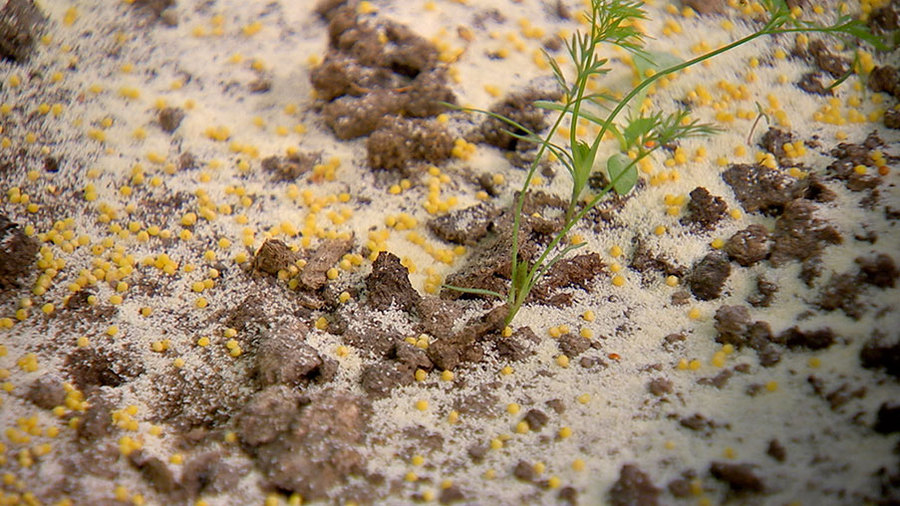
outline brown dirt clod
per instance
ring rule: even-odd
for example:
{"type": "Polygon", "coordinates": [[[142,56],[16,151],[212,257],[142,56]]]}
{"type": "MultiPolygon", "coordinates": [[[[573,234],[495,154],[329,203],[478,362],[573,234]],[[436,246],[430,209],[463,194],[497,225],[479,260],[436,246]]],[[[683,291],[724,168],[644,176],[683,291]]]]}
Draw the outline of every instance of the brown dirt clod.
{"type": "Polygon", "coordinates": [[[695,265],[688,277],[688,280],[692,294],[699,300],[710,300],[718,298],[721,294],[724,287],[725,283],[731,272],[730,264],[725,253],[717,251],[708,254],[695,265]]]}
{"type": "Polygon", "coordinates": [[[267,239],[256,252],[254,260],[254,267],[258,270],[273,275],[277,275],[280,270],[285,270],[294,265],[296,261],[300,259],[300,255],[283,242],[277,239],[267,239]]]}
{"type": "Polygon", "coordinates": [[[763,492],[765,488],[763,480],[755,474],[753,465],[744,463],[713,462],[710,466],[710,474],[715,478],[726,483],[733,492],[763,492]]]}
{"type": "Polygon", "coordinates": [[[746,228],[733,234],[726,242],[723,249],[729,256],[733,260],[742,266],[748,267],[768,257],[771,249],[771,235],[764,226],[757,224],[752,224],[746,228]]]}
{"type": "Polygon", "coordinates": [[[619,477],[609,491],[609,501],[612,506],[631,506],[635,505],[652,506],[659,504],[660,489],[655,486],[649,476],[634,464],[624,464],[621,469],[619,477]]]}
{"type": "Polygon", "coordinates": [[[716,225],[726,215],[727,207],[725,200],[720,197],[711,195],[707,189],[703,187],[698,187],[690,192],[690,199],[687,206],[687,215],[681,219],[681,224],[690,225],[699,229],[712,230],[716,225]]]}
{"type": "Polygon", "coordinates": [[[365,473],[365,456],[362,452],[368,413],[368,405],[364,400],[351,394],[327,391],[317,396],[301,411],[288,431],[283,433],[273,441],[260,446],[256,453],[256,463],[269,485],[282,490],[301,494],[304,500],[323,500],[331,487],[344,481],[351,475],[365,473]]]}
{"type": "Polygon", "coordinates": [[[22,63],[28,60],[35,45],[37,39],[46,21],[44,16],[32,0],[8,0],[0,10],[0,58],[17,63],[22,63]]]}
{"type": "Polygon", "coordinates": [[[378,310],[386,310],[394,306],[408,312],[414,309],[422,298],[412,286],[409,280],[407,268],[400,264],[400,259],[395,255],[388,252],[381,252],[373,263],[371,274],[366,279],[367,296],[366,303],[371,307],[378,310]]]}
{"type": "Polygon", "coordinates": [[[18,224],[9,220],[6,215],[0,213],[0,291],[18,287],[22,284],[21,280],[27,275],[34,261],[39,248],[37,241],[27,236],[18,224]]]}

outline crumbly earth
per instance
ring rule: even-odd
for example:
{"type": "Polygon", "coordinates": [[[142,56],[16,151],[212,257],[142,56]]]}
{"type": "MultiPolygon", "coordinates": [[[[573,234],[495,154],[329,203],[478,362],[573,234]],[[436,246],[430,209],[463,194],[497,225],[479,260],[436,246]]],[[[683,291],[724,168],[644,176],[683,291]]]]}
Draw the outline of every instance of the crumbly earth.
{"type": "MultiPolygon", "coordinates": [[[[832,39],[801,35],[763,39],[657,83],[643,105],[653,111],[683,108],[722,132],[664,147],[640,167],[641,179],[631,195],[606,199],[572,230],[568,240],[585,243],[545,275],[510,326],[504,326],[507,307],[492,298],[448,290],[443,282],[503,292],[510,279],[511,205],[535,150],[494,118],[453,109],[449,103],[500,112],[533,129],[546,129],[553,119],[531,101],[560,97],[544,53],[566,67],[563,40],[580,26],[581,1],[322,0],[318,1],[6,0],[0,11],[0,504],[409,504],[893,504],[900,501],[900,294],[898,54],[862,46],[858,53],[832,39]]],[[[757,2],[656,0],[647,5],[648,48],[687,59],[736,39],[761,26],[757,2]]],[[[522,258],[534,259],[559,229],[571,189],[563,167],[544,159],[526,202],[520,237],[522,258]]],[[[839,2],[789,2],[804,19],[829,20],[838,10],[863,19],[878,36],[897,41],[899,5],[885,0],[839,2]]],[[[627,53],[603,45],[612,72],[589,85],[596,92],[624,95],[636,72],[627,53]]],[[[603,161],[618,148],[612,138],[600,146],[603,161]]],[[[596,192],[606,178],[599,167],[588,186],[596,192]]]]}

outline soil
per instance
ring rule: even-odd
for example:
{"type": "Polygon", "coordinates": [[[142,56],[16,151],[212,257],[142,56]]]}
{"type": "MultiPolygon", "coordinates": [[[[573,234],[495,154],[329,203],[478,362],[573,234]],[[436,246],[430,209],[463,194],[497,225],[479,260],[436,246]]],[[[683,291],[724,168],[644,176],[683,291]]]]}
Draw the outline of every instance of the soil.
{"type": "MultiPolygon", "coordinates": [[[[893,503],[900,500],[900,438],[897,232],[899,140],[897,54],[817,36],[766,38],[657,83],[641,105],[651,112],[685,108],[721,132],[664,146],[639,166],[639,181],[627,196],[610,195],[568,231],[556,251],[573,247],[539,278],[510,322],[513,223],[518,221],[517,261],[530,266],[564,227],[571,179],[552,156],[539,160],[519,217],[513,206],[538,146],[522,135],[547,132],[556,113],[534,103],[563,97],[545,56],[570,75],[565,44],[580,24],[581,2],[422,2],[323,0],[315,3],[145,0],[129,2],[8,0],[0,9],[0,336],[0,502],[59,504],[682,504],[893,503]],[[754,104],[765,113],[767,128],[756,130],[754,104]],[[522,128],[470,108],[507,116],[522,128]]],[[[683,56],[733,41],[761,21],[750,4],[693,0],[676,7],[645,5],[648,48],[683,56]]],[[[596,115],[631,88],[632,57],[604,45],[600,55],[611,70],[586,85],[602,104],[584,104],[596,115]]],[[[885,40],[897,40],[897,3],[850,4],[845,9],[885,40]]],[[[620,148],[613,134],[600,143],[597,166],[576,209],[608,183],[604,161],[620,148]]],[[[840,6],[828,0],[821,15],[801,1],[803,20],[821,20],[840,6]]],[[[587,141],[600,129],[587,121],[576,130],[587,141]]]]}

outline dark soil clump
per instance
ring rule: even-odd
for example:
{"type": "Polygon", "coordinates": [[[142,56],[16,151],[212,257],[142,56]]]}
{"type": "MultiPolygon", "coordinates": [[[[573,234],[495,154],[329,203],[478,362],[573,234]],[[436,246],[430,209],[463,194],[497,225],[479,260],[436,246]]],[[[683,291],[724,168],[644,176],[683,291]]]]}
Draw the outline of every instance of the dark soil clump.
{"type": "Polygon", "coordinates": [[[366,304],[375,309],[385,310],[395,306],[405,311],[412,311],[418,304],[421,298],[409,282],[408,271],[400,262],[399,258],[388,252],[381,252],[373,264],[372,272],[366,279],[367,296],[366,304]]]}
{"type": "Polygon", "coordinates": [[[751,266],[760,261],[766,259],[769,255],[771,247],[771,235],[765,227],[757,224],[753,224],[742,230],[737,232],[729,238],[723,248],[730,258],[742,266],[747,267],[751,266]]]}
{"type": "Polygon", "coordinates": [[[741,463],[713,462],[710,466],[710,474],[715,478],[726,483],[733,492],[763,492],[765,488],[764,481],[755,474],[753,465],[741,463]]]}
{"type": "Polygon", "coordinates": [[[319,162],[321,155],[317,153],[298,152],[285,157],[271,156],[262,160],[261,164],[261,168],[272,175],[272,180],[278,182],[290,182],[298,180],[300,177],[312,171],[315,165],[319,162]]]}
{"type": "Polygon", "coordinates": [[[726,255],[721,252],[713,252],[708,254],[695,265],[688,277],[688,282],[692,293],[698,300],[710,300],[718,298],[721,294],[724,287],[725,283],[731,272],[731,267],[726,255]]]}
{"type": "Polygon", "coordinates": [[[436,122],[419,119],[404,119],[400,117],[389,117],[384,119],[380,126],[369,135],[366,144],[369,166],[374,169],[398,170],[407,174],[412,166],[423,163],[438,164],[450,157],[453,146],[453,140],[444,126],[436,122]]]}
{"type": "MultiPolygon", "coordinates": [[[[502,101],[490,107],[490,112],[497,114],[510,119],[536,133],[540,132],[548,126],[547,118],[547,112],[534,106],[534,102],[540,100],[554,101],[560,99],[560,92],[554,91],[527,90],[522,92],[509,94],[502,101]]],[[[477,131],[482,141],[505,151],[526,151],[532,149],[535,145],[531,143],[522,142],[508,132],[524,136],[526,132],[516,128],[496,118],[488,117],[482,123],[477,131]]]]}
{"type": "Polygon", "coordinates": [[[868,79],[868,85],[871,90],[877,92],[884,92],[889,94],[896,98],[900,98],[900,72],[897,67],[886,65],[884,66],[878,66],[873,69],[868,79]]]}
{"type": "Polygon", "coordinates": [[[369,408],[363,399],[344,393],[324,392],[313,399],[295,417],[289,429],[270,442],[260,446],[255,450],[256,464],[269,484],[282,490],[301,494],[304,499],[313,501],[324,499],[329,489],[352,475],[363,475],[365,470],[365,458],[362,451],[369,408]]]}
{"type": "Polygon", "coordinates": [[[273,275],[277,275],[279,271],[288,269],[295,264],[296,261],[300,259],[300,254],[294,251],[282,241],[275,239],[267,239],[257,251],[254,260],[254,267],[258,270],[273,275]]]}
{"type": "Polygon", "coordinates": [[[797,199],[788,203],[775,225],[774,242],[770,258],[772,265],[777,267],[795,259],[801,261],[819,256],[826,244],[839,244],[843,241],[836,229],[814,216],[815,206],[809,201],[802,199],[797,199]]]}
{"type": "Polygon", "coordinates": [[[722,178],[732,189],[737,199],[745,210],[750,213],[757,212],[774,215],[780,214],[784,207],[795,198],[795,180],[782,172],[759,165],[734,164],[722,173],[722,178]]]}
{"type": "Polygon", "coordinates": [[[698,187],[690,192],[690,200],[687,206],[687,215],[680,220],[682,224],[690,225],[696,228],[706,230],[712,230],[715,226],[726,214],[727,206],[724,200],[720,197],[711,195],[707,189],[703,187],[698,187]]]}
{"type": "Polygon", "coordinates": [[[609,500],[611,505],[616,506],[630,506],[634,505],[653,506],[659,504],[659,498],[660,490],[653,483],[648,475],[635,465],[631,464],[626,464],[621,467],[619,478],[612,487],[609,492],[609,500]]]}
{"type": "Polygon", "coordinates": [[[185,116],[183,109],[172,107],[167,107],[162,109],[161,109],[158,115],[158,121],[162,130],[168,133],[173,133],[180,125],[185,116]]]}
{"type": "Polygon", "coordinates": [[[34,261],[39,248],[39,243],[25,234],[23,229],[16,223],[8,219],[6,215],[0,214],[0,291],[20,287],[22,283],[22,278],[26,277],[34,261]]]}
{"type": "Polygon", "coordinates": [[[892,342],[887,336],[881,332],[876,330],[865,344],[860,352],[860,360],[863,367],[869,369],[884,369],[886,373],[896,378],[900,379],[900,340],[895,338],[892,342]]]}
{"type": "Polygon", "coordinates": [[[329,22],[329,49],[324,62],[311,73],[311,81],[320,99],[325,101],[322,110],[325,121],[339,139],[345,140],[370,134],[380,125],[384,116],[397,115],[423,118],[437,115],[446,109],[441,103],[455,103],[455,96],[446,84],[446,73],[438,64],[438,50],[429,42],[405,26],[389,21],[363,19],[357,16],[355,6],[339,3],[332,5],[321,5],[319,11],[329,22]]]}
{"type": "Polygon", "coordinates": [[[0,10],[0,58],[17,63],[22,63],[28,60],[33,50],[37,39],[46,21],[44,16],[32,0],[8,0],[0,10]]]}
{"type": "Polygon", "coordinates": [[[803,75],[799,81],[796,84],[799,88],[808,93],[823,96],[832,96],[833,94],[832,90],[826,88],[821,79],[821,73],[817,72],[811,72],[803,75]]]}
{"type": "Polygon", "coordinates": [[[445,241],[465,245],[473,245],[486,236],[493,225],[494,221],[501,212],[493,206],[485,203],[481,203],[461,210],[454,211],[428,221],[428,228],[438,237],[445,241]]]}

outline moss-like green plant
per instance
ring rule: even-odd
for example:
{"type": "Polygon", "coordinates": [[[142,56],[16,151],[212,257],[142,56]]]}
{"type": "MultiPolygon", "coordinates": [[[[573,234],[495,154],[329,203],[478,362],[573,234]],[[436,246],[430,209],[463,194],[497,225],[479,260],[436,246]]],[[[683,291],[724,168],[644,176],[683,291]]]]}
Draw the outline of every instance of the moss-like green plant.
{"type": "Polygon", "coordinates": [[[784,0],[763,0],[769,18],[759,30],[731,43],[687,61],[682,61],[667,53],[652,53],[645,50],[643,34],[635,27],[635,22],[646,18],[642,2],[629,0],[592,0],[590,10],[584,13],[590,27],[589,31],[576,33],[565,44],[575,71],[569,78],[552,57],[545,55],[564,97],[560,102],[537,101],[535,105],[558,113],[553,124],[543,136],[504,116],[478,109],[468,109],[497,118],[511,127],[510,135],[536,144],[538,149],[514,205],[511,256],[511,282],[507,295],[492,291],[444,285],[450,289],[476,294],[494,296],[505,300],[509,307],[506,324],[511,322],[527,299],[533,287],[553,265],[583,244],[561,245],[569,231],[611,191],[623,196],[631,191],[638,181],[637,164],[660,147],[688,137],[712,134],[717,130],[710,125],[689,120],[687,111],[645,113],[642,108],[628,105],[642,102],[650,86],[662,77],[670,75],[765,36],[804,32],[814,32],[845,37],[851,42],[864,41],[879,49],[887,48],[860,21],[847,16],[838,17],[830,26],[794,18],[784,0]],[[534,262],[523,261],[519,256],[521,219],[525,198],[540,162],[550,152],[565,168],[571,177],[572,188],[563,226],[534,262]],[[604,44],[619,46],[630,53],[641,80],[621,100],[602,93],[588,93],[588,85],[590,78],[610,72],[609,61],[597,55],[597,48],[604,44]],[[609,183],[588,201],[580,205],[582,195],[595,166],[600,145],[608,132],[618,139],[620,151],[606,159],[605,168],[609,183]],[[577,131],[582,120],[599,125],[599,131],[589,142],[578,137],[577,131]],[[568,117],[569,121],[567,146],[554,142],[553,137],[568,117]],[[626,119],[622,123],[617,120],[627,107],[626,119]]]}

